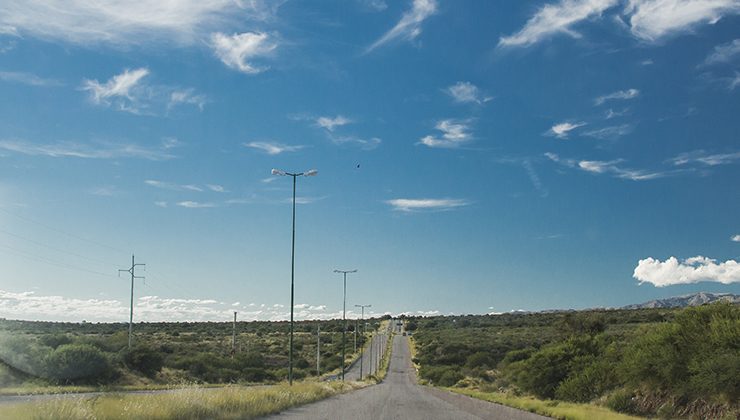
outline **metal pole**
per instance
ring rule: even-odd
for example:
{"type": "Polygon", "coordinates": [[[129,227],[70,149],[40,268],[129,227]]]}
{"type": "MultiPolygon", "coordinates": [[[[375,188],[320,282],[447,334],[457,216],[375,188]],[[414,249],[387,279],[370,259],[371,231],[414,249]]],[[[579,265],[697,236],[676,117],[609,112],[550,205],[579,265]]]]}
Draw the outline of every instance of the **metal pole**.
{"type": "Polygon", "coordinates": [[[128,349],[131,350],[132,340],[132,332],[133,310],[134,288],[134,272],[133,268],[135,267],[135,258],[132,254],[132,259],[131,282],[130,305],[130,320],[129,324],[128,343],[128,349]]]}
{"type": "Polygon", "coordinates": [[[232,332],[232,355],[235,354],[236,350],[236,329],[237,313],[238,312],[234,311],[233,331],[232,332]]]}
{"type": "Polygon", "coordinates": [[[293,381],[293,349],[294,317],[294,279],[295,235],[295,224],[296,194],[296,179],[297,175],[292,175],[293,179],[292,223],[292,240],[291,263],[291,290],[290,313],[290,327],[289,350],[289,385],[292,385],[293,381]]]}
{"type": "Polygon", "coordinates": [[[346,338],[345,339],[346,331],[346,277],[347,273],[345,271],[343,274],[344,281],[343,284],[344,284],[343,291],[344,289],[343,296],[343,321],[344,327],[343,325],[342,344],[342,381],[346,380],[345,379],[345,350],[346,344],[345,346],[346,338]]]}
{"type": "Polygon", "coordinates": [[[372,343],[373,345],[373,338],[371,334],[371,336],[369,349],[370,351],[370,373],[368,374],[372,375],[373,373],[373,348],[372,343]]]}
{"type": "Polygon", "coordinates": [[[354,339],[353,352],[356,353],[357,351],[357,333],[358,321],[356,318],[356,321],[354,329],[354,339]]]}
{"type": "Polygon", "coordinates": [[[320,336],[320,325],[321,324],[317,325],[317,356],[316,354],[317,359],[316,362],[317,376],[320,376],[320,343],[321,345],[320,336]]]}

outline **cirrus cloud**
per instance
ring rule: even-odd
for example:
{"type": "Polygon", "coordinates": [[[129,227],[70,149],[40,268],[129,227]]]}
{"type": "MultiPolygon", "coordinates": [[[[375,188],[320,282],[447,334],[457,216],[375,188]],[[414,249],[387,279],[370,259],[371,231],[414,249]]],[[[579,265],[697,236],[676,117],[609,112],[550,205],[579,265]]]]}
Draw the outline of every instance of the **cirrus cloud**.
{"type": "Polygon", "coordinates": [[[237,33],[230,35],[218,32],[211,35],[211,43],[217,57],[228,67],[247,74],[258,74],[267,68],[257,66],[252,63],[253,59],[268,55],[277,47],[277,43],[273,42],[268,34],[259,32],[253,32],[237,33]]]}
{"type": "Polygon", "coordinates": [[[398,198],[398,199],[387,200],[386,203],[392,206],[394,210],[403,212],[432,211],[439,211],[450,210],[470,205],[471,204],[468,200],[460,199],[442,198],[444,199],[431,199],[427,198],[421,199],[398,198]]]}
{"type": "Polygon", "coordinates": [[[365,52],[368,53],[379,47],[397,39],[406,40],[412,40],[418,37],[421,33],[421,26],[423,22],[437,12],[437,5],[436,0],[413,0],[411,9],[403,14],[399,22],[392,28],[367,48],[365,52]]]}

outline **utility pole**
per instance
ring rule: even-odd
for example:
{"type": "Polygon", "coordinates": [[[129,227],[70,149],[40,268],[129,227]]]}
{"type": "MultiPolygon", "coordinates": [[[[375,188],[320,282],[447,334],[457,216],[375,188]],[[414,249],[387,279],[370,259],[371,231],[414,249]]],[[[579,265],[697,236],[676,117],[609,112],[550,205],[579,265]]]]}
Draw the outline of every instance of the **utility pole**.
{"type": "MultiPolygon", "coordinates": [[[[369,370],[370,370],[369,374],[372,375],[373,373],[373,345],[372,347],[373,341],[373,336],[371,335],[369,348],[370,352],[369,358],[370,360],[370,366],[369,370]]],[[[365,330],[367,326],[367,324],[366,323],[365,326],[365,330]]]]}
{"type": "Polygon", "coordinates": [[[356,353],[357,351],[357,336],[358,320],[356,319],[354,330],[354,341],[353,352],[356,353]]]}
{"type": "Polygon", "coordinates": [[[235,310],[234,313],[233,329],[232,336],[232,356],[235,354],[236,350],[236,331],[237,313],[235,310]]]}
{"type": "Polygon", "coordinates": [[[135,268],[138,266],[145,266],[145,264],[135,264],[135,255],[132,255],[132,261],[130,269],[118,269],[119,277],[121,272],[127,272],[131,274],[131,285],[130,308],[130,316],[128,338],[128,350],[131,350],[132,338],[133,311],[134,291],[134,279],[144,279],[144,276],[135,276],[135,268]]]}
{"type": "MultiPolygon", "coordinates": [[[[361,318],[362,324],[365,324],[364,333],[366,333],[366,325],[364,322],[364,310],[366,307],[370,307],[373,305],[357,305],[356,303],[355,307],[360,307],[361,309],[361,318]]],[[[363,372],[363,365],[364,353],[361,348],[360,361],[360,380],[362,380],[363,372]]],[[[361,347],[365,339],[364,338],[365,334],[363,334],[363,340],[361,340],[361,347]]],[[[357,328],[356,331],[354,332],[357,332],[357,328]]]]}
{"type": "Polygon", "coordinates": [[[316,362],[317,376],[320,376],[320,343],[321,345],[320,335],[321,331],[320,330],[320,324],[318,324],[317,327],[317,351],[316,358],[317,356],[316,362]]]}
{"type": "Polygon", "coordinates": [[[345,358],[346,344],[346,332],[347,328],[346,317],[346,278],[348,273],[355,273],[359,270],[356,269],[352,270],[339,270],[335,269],[333,273],[339,273],[343,274],[343,319],[342,342],[342,360],[341,365],[342,369],[341,373],[342,381],[344,381],[345,377],[345,364],[346,356],[345,358]]]}

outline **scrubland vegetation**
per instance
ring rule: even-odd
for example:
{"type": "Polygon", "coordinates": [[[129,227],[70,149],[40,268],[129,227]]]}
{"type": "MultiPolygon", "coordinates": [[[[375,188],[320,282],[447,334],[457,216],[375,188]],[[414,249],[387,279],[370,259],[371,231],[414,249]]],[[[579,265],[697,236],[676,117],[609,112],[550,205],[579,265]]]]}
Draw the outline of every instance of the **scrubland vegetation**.
{"type": "MultiPolygon", "coordinates": [[[[154,388],[180,384],[273,383],[287,379],[288,351],[288,322],[238,322],[236,352],[232,353],[232,323],[143,323],[134,325],[134,345],[129,352],[127,345],[127,324],[60,323],[1,320],[0,325],[0,392],[8,393],[31,392],[53,386],[65,386],[67,390],[147,388],[154,388]]],[[[294,379],[316,376],[316,329],[318,322],[298,322],[295,328],[294,379]]],[[[339,369],[341,362],[341,321],[321,321],[321,372],[326,373],[339,369]]],[[[353,356],[353,323],[349,321],[346,352],[348,362],[353,356]]],[[[363,336],[358,335],[358,348],[363,344],[363,336]]],[[[370,326],[378,327],[380,321],[375,319],[370,326]]]]}
{"type": "MultiPolygon", "coordinates": [[[[406,328],[413,330],[416,347],[415,363],[420,365],[420,377],[432,385],[448,387],[483,398],[525,404],[527,395],[546,401],[544,407],[559,406],[577,413],[577,403],[586,403],[626,414],[667,418],[738,418],[740,395],[740,306],[721,303],[688,309],[597,310],[592,311],[426,318],[412,320],[406,328]],[[575,403],[567,406],[560,402],[575,403]]],[[[541,413],[566,418],[579,418],[578,415],[557,413],[550,410],[541,413]]]]}
{"type": "Polygon", "coordinates": [[[319,400],[340,393],[349,391],[360,385],[337,382],[325,383],[313,382],[298,382],[291,386],[285,384],[257,387],[228,386],[223,388],[213,389],[198,387],[179,390],[170,393],[148,394],[108,394],[104,396],[71,398],[61,398],[35,403],[25,403],[0,407],[0,416],[4,418],[21,419],[47,419],[51,420],[72,419],[192,419],[249,419],[279,412],[289,408],[319,400]]]}

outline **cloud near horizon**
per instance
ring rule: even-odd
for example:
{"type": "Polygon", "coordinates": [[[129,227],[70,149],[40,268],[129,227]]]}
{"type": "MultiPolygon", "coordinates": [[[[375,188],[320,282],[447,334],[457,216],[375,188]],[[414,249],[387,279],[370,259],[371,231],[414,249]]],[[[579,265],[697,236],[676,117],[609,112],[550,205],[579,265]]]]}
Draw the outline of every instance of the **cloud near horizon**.
{"type": "Polygon", "coordinates": [[[657,287],[685,284],[692,284],[702,282],[714,282],[724,284],[740,283],[740,264],[734,260],[717,263],[717,260],[699,256],[688,258],[681,262],[673,256],[664,261],[650,257],[640,260],[632,276],[641,283],[650,283],[657,287]]]}
{"type": "MultiPolygon", "coordinates": [[[[291,314],[285,304],[269,304],[224,302],[213,299],[199,299],[171,298],[149,295],[136,298],[134,310],[134,322],[228,322],[233,319],[233,312],[237,310],[239,321],[287,321],[291,314]]],[[[68,322],[128,322],[129,310],[128,302],[115,299],[84,299],[72,298],[55,295],[39,295],[34,292],[13,292],[0,290],[0,318],[68,322]]],[[[294,306],[296,320],[333,319],[340,319],[342,315],[341,309],[331,310],[324,304],[299,303],[294,306]]],[[[405,313],[411,315],[435,314],[439,311],[414,311],[405,313]]],[[[347,310],[347,317],[353,319],[361,317],[359,311],[347,310]]],[[[365,317],[380,317],[387,313],[365,311],[365,317]]]]}

